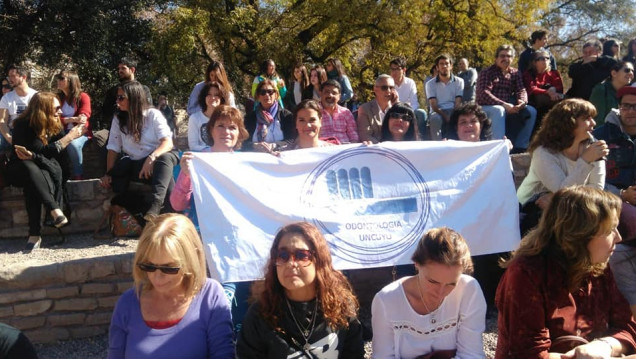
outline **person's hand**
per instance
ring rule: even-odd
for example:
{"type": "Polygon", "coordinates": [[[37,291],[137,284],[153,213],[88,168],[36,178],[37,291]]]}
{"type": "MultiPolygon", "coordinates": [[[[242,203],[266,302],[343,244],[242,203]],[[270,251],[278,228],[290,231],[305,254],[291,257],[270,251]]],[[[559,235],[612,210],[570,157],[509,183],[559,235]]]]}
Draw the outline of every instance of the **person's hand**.
{"type": "Polygon", "coordinates": [[[502,105],[504,108],[506,113],[512,113],[516,113],[516,111],[514,112],[514,106],[512,104],[508,103],[503,103],[502,105]]]}
{"type": "Polygon", "coordinates": [[[369,140],[364,140],[366,141],[362,141],[361,144],[364,146],[369,146],[374,144],[373,142],[369,140]]]}
{"type": "Polygon", "coordinates": [[[111,186],[112,181],[112,177],[110,175],[106,174],[100,179],[100,186],[102,186],[104,188],[109,189],[111,186]]]}
{"type": "Polygon", "coordinates": [[[20,160],[32,160],[34,156],[32,152],[26,149],[25,147],[15,145],[15,150],[16,154],[20,160]]]}
{"type": "Polygon", "coordinates": [[[399,95],[395,89],[392,89],[390,93],[390,102],[389,104],[390,106],[398,102],[399,102],[399,95]]]}
{"type": "Polygon", "coordinates": [[[269,153],[275,156],[279,156],[280,152],[275,151],[275,143],[259,142],[253,144],[253,150],[256,152],[264,152],[269,153]]]}
{"type": "Polygon", "coordinates": [[[590,143],[584,150],[581,156],[585,161],[589,163],[597,161],[601,159],[609,154],[609,148],[604,140],[600,140],[595,142],[590,143]]]}
{"type": "Polygon", "coordinates": [[[282,78],[278,80],[278,87],[281,88],[285,87],[285,83],[283,79],[282,78]]]}
{"type": "Polygon", "coordinates": [[[613,353],[612,347],[609,343],[602,341],[598,340],[594,340],[587,344],[581,345],[560,356],[563,359],[602,359],[611,358],[613,353]]]}
{"type": "Polygon", "coordinates": [[[77,117],[77,121],[75,123],[82,125],[85,125],[87,122],[87,116],[83,114],[81,114],[77,117]]]}
{"type": "Polygon", "coordinates": [[[535,201],[535,203],[540,209],[544,211],[547,210],[553,196],[553,193],[546,193],[542,195],[535,201]]]}
{"type": "Polygon", "coordinates": [[[557,91],[555,87],[551,87],[547,90],[547,94],[550,98],[550,100],[555,102],[560,100],[561,98],[560,94],[557,91]]]}
{"type": "Polygon", "coordinates": [[[194,156],[192,152],[185,152],[182,156],[180,163],[182,173],[187,176],[189,177],[191,172],[192,166],[192,160],[194,156]]]}
{"type": "Polygon", "coordinates": [[[589,56],[585,56],[581,59],[583,59],[583,62],[581,63],[585,64],[587,63],[596,61],[598,58],[598,56],[596,55],[593,55],[589,56]]]}
{"type": "Polygon", "coordinates": [[[79,124],[75,126],[74,126],[69,132],[74,140],[80,137],[85,134],[87,130],[85,125],[83,124],[79,124]]]}
{"type": "Polygon", "coordinates": [[[139,174],[139,179],[151,179],[152,177],[155,158],[151,155],[146,158],[146,159],[139,174]]]}
{"type": "Polygon", "coordinates": [[[621,199],[633,205],[636,205],[636,186],[630,186],[624,190],[621,191],[621,199]]]}

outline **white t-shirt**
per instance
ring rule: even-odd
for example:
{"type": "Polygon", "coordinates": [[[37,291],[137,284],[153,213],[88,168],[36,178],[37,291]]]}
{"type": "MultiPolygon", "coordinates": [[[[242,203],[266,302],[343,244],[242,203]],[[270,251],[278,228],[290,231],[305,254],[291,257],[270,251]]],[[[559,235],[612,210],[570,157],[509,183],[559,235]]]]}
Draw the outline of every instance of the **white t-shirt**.
{"type": "Polygon", "coordinates": [[[419,102],[417,96],[417,88],[415,82],[411,78],[405,77],[400,85],[395,85],[396,92],[397,92],[399,97],[399,101],[409,103],[414,110],[419,109],[419,102]]]}
{"type": "Polygon", "coordinates": [[[401,279],[389,284],[375,295],[372,304],[373,358],[413,358],[430,353],[435,350],[457,350],[455,358],[485,358],[482,335],[485,329],[485,321],[487,306],[479,284],[474,278],[462,274],[456,286],[435,311],[425,315],[420,315],[414,310],[408,301],[402,284],[408,277],[401,279]]]}
{"type": "Polygon", "coordinates": [[[29,102],[34,94],[38,92],[34,89],[28,88],[26,96],[19,96],[15,89],[5,95],[0,100],[0,109],[4,109],[8,110],[9,120],[8,127],[12,127],[14,121],[18,116],[20,114],[25,111],[27,107],[29,102]]]}
{"type": "Polygon", "coordinates": [[[120,128],[118,119],[115,117],[112,123],[107,149],[119,153],[123,152],[128,155],[134,160],[139,160],[144,158],[151,154],[160,144],[162,138],[172,138],[172,132],[169,127],[165,118],[159,110],[153,108],[144,111],[144,122],[141,133],[141,137],[139,142],[135,142],[133,135],[131,133],[123,134],[120,128]]]}
{"type": "Polygon", "coordinates": [[[203,112],[197,111],[189,117],[188,124],[188,146],[189,150],[198,152],[203,151],[210,148],[210,146],[204,142],[201,136],[201,127],[207,123],[209,119],[203,112]]]}

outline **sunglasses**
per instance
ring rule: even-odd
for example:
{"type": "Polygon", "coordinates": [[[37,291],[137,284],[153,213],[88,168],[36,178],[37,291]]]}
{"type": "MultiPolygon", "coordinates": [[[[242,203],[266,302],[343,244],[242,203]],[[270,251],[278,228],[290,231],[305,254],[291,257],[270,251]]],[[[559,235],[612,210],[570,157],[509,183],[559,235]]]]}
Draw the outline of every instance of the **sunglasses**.
{"type": "Polygon", "coordinates": [[[536,61],[545,61],[549,60],[549,57],[538,57],[537,56],[536,61]]]}
{"type": "Polygon", "coordinates": [[[12,89],[11,85],[10,84],[6,84],[1,86],[3,87],[1,88],[8,89],[12,89]]]}
{"type": "Polygon", "coordinates": [[[410,116],[408,114],[392,112],[389,116],[390,119],[399,119],[403,121],[410,121],[412,120],[410,116]]]}
{"type": "Polygon", "coordinates": [[[278,266],[284,265],[293,259],[293,261],[299,264],[300,266],[305,267],[311,264],[313,257],[313,252],[309,250],[303,250],[299,249],[292,252],[284,249],[278,251],[275,264],[278,266]]]}
{"type": "Polygon", "coordinates": [[[116,101],[124,101],[127,97],[122,95],[118,95],[116,98],[116,101]]]}
{"type": "Polygon", "coordinates": [[[395,86],[382,85],[378,87],[383,91],[387,91],[396,89],[395,88],[395,86]]]}
{"type": "Polygon", "coordinates": [[[145,272],[155,272],[158,268],[162,273],[166,274],[173,275],[177,274],[180,270],[180,267],[158,266],[152,264],[142,263],[138,263],[137,265],[139,269],[145,272]]]}
{"type": "Polygon", "coordinates": [[[633,73],[634,71],[634,69],[633,68],[629,68],[625,67],[621,70],[625,73],[633,73]]]}
{"type": "Polygon", "coordinates": [[[265,96],[267,94],[271,96],[275,93],[275,90],[271,89],[262,89],[258,91],[258,94],[261,96],[265,96]]]}

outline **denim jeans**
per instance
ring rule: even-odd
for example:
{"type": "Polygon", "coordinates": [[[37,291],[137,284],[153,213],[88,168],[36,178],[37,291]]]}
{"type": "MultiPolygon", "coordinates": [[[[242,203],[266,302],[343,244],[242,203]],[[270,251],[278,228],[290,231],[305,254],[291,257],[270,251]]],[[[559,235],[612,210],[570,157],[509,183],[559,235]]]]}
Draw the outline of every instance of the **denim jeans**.
{"type": "Polygon", "coordinates": [[[72,170],[72,176],[75,177],[82,176],[83,172],[83,167],[82,169],[83,161],[83,153],[82,151],[83,147],[88,140],[88,136],[81,136],[70,143],[67,147],[67,151],[69,159],[71,164],[72,170]]]}

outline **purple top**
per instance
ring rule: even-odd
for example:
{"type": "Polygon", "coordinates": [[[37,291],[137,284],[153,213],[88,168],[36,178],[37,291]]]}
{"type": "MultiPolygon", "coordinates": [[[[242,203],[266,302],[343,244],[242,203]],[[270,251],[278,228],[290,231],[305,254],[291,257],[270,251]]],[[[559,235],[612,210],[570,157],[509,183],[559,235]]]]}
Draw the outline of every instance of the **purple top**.
{"type": "Polygon", "coordinates": [[[120,297],[114,311],[110,325],[108,359],[131,358],[139,359],[148,358],[157,359],[166,358],[234,358],[235,354],[230,306],[220,284],[213,280],[208,278],[200,292],[193,299],[186,313],[179,323],[169,328],[163,329],[152,329],[145,324],[141,313],[140,302],[133,288],[128,290],[120,297]]]}

